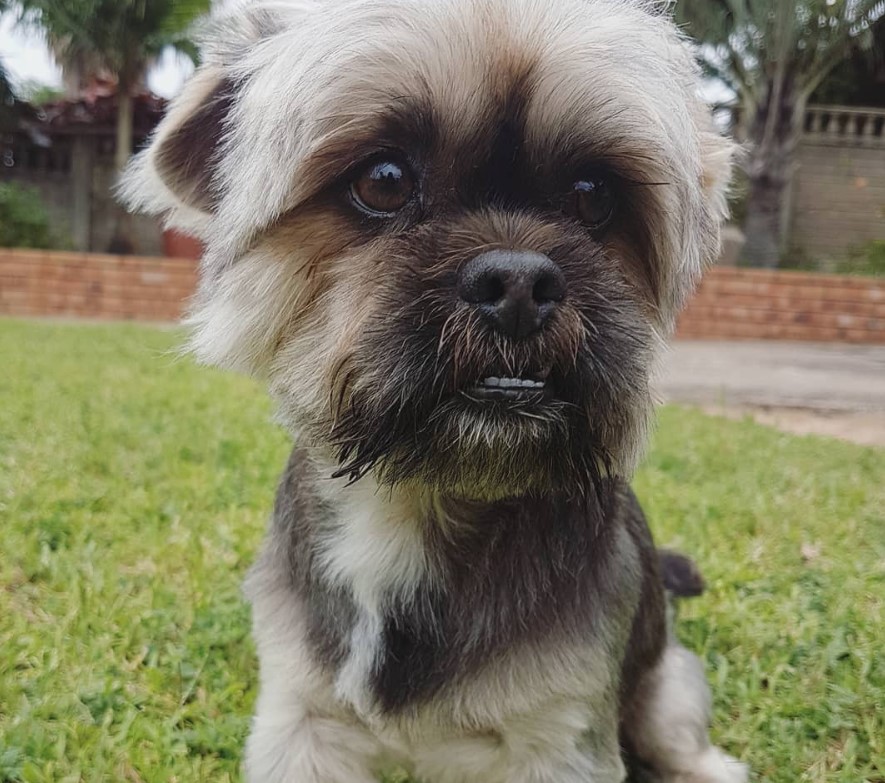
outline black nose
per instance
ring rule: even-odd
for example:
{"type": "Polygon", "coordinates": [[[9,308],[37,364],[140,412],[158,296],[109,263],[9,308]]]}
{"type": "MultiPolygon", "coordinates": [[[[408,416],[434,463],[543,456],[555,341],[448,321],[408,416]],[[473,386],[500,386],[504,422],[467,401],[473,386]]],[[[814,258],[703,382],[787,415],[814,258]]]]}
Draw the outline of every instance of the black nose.
{"type": "Polygon", "coordinates": [[[559,267],[547,256],[534,252],[497,249],[480,254],[465,264],[460,273],[458,285],[460,299],[477,306],[489,323],[498,331],[514,339],[522,339],[536,332],[550,316],[566,294],[566,281],[559,267]]]}

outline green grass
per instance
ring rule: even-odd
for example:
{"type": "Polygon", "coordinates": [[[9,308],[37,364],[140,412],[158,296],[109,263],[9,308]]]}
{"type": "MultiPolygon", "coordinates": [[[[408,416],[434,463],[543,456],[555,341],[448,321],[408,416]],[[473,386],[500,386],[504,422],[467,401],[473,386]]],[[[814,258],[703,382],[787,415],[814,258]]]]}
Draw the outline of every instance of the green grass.
{"type": "MultiPolygon", "coordinates": [[[[239,781],[239,761],[256,687],[256,667],[239,582],[256,551],[287,449],[287,437],[271,424],[272,409],[259,387],[241,378],[195,367],[171,354],[179,335],[143,327],[0,322],[0,781],[239,781]]],[[[796,781],[885,782],[885,521],[885,453],[819,438],[792,438],[749,422],[731,422],[666,408],[649,458],[636,483],[659,540],[696,555],[709,580],[708,594],[682,607],[678,635],[706,659],[716,698],[715,739],[751,764],[760,780],[792,783],[796,781]]]]}

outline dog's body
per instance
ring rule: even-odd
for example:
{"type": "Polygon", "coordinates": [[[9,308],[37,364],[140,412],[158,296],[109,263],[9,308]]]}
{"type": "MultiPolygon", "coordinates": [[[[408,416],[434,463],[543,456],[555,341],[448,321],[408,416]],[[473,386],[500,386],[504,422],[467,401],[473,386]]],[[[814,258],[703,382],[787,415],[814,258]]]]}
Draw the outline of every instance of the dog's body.
{"type": "Polygon", "coordinates": [[[651,402],[647,380],[660,341],[705,263],[716,254],[731,152],[695,96],[697,73],[670,21],[641,0],[340,0],[263,0],[219,26],[203,66],[130,172],[128,198],[201,236],[206,243],[201,289],[192,316],[194,350],[203,360],[265,377],[298,444],[283,479],[265,549],[247,582],[263,679],[245,767],[254,783],[367,783],[387,762],[405,765],[425,783],[617,783],[630,773],[659,783],[740,783],[747,773],[708,742],[709,697],[698,660],[668,637],[663,583],[647,524],[626,483],[644,443],[651,402]]]}
{"type": "MultiPolygon", "coordinates": [[[[282,678],[276,665],[267,670],[259,716],[285,714],[297,690],[320,716],[335,717],[377,755],[383,750],[415,765],[420,780],[531,781],[532,770],[546,767],[557,781],[616,780],[620,762],[618,738],[619,662],[634,675],[659,661],[664,640],[662,589],[653,579],[644,580],[641,560],[655,557],[640,511],[622,488],[613,489],[604,512],[595,498],[489,503],[462,502],[445,509],[399,507],[361,485],[329,493],[305,455],[295,451],[279,493],[271,542],[248,582],[262,658],[272,657],[280,641],[275,630],[293,621],[303,656],[282,678]],[[632,618],[640,611],[651,616],[635,623],[634,642],[625,658],[632,618]]],[[[280,747],[268,747],[257,731],[251,746],[253,759],[278,758],[280,747]]],[[[302,779],[311,760],[300,757],[287,779],[302,779]]],[[[289,727],[276,740],[291,748],[289,727]]],[[[622,702],[634,696],[629,686],[622,702]]]]}
{"type": "Polygon", "coordinates": [[[407,766],[423,781],[501,783],[614,781],[623,779],[622,751],[626,749],[638,773],[646,764],[656,773],[647,780],[740,782],[743,772],[706,741],[709,699],[699,661],[666,637],[664,597],[654,547],[639,505],[627,487],[613,480],[603,499],[559,497],[480,503],[458,500],[448,508],[404,507],[364,480],[351,487],[323,480],[329,474],[296,448],[281,484],[268,542],[247,583],[263,675],[254,733],[249,744],[250,771],[254,780],[368,782],[385,761],[407,766]]]}

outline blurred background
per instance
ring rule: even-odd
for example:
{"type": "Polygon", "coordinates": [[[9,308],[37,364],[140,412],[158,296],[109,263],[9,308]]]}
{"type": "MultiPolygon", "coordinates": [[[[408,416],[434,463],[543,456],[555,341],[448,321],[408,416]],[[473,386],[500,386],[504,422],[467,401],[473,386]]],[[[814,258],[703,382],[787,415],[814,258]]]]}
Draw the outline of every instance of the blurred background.
{"type": "MultiPolygon", "coordinates": [[[[718,125],[742,144],[721,255],[680,320],[677,336],[686,340],[794,341],[821,346],[882,346],[885,342],[885,55],[885,0],[678,0],[671,6],[678,22],[694,45],[704,73],[703,94],[713,106],[718,125]]],[[[172,322],[178,319],[193,288],[199,243],[163,228],[156,218],[126,214],[115,201],[112,188],[128,158],[143,146],[200,57],[195,41],[213,0],[0,0],[0,249],[0,278],[0,314],[172,322]]],[[[664,372],[663,396],[709,405],[725,401],[732,408],[782,420],[785,426],[829,432],[843,427],[865,442],[885,443],[885,424],[861,414],[885,408],[875,376],[882,368],[873,349],[861,354],[841,351],[842,363],[811,347],[781,355],[774,346],[746,353],[738,373],[733,353],[682,342],[664,372]],[[782,411],[787,408],[837,411],[837,422],[782,411]]]]}
{"type": "MultiPolygon", "coordinates": [[[[289,439],[271,424],[271,407],[258,385],[176,358],[183,336],[174,327],[194,289],[200,245],[147,217],[126,215],[111,193],[119,171],[149,136],[200,57],[194,41],[212,0],[0,0],[0,781],[235,781],[257,680],[239,582],[257,548],[289,439]]],[[[885,783],[885,288],[885,0],[675,0],[673,11],[698,53],[717,124],[743,144],[721,256],[680,318],[677,337],[655,384],[663,405],[652,449],[635,483],[659,541],[695,555],[708,581],[708,594],[680,610],[679,637],[706,660],[716,696],[715,739],[769,782],[885,783]]]]}
{"type": "MultiPolygon", "coordinates": [[[[883,4],[869,0],[677,0],[674,12],[687,34],[695,40],[707,78],[705,95],[716,107],[719,124],[747,145],[743,172],[734,186],[733,223],[723,261],[751,266],[873,273],[885,271],[885,208],[883,204],[885,131],[885,25],[878,23],[883,4]]],[[[192,35],[210,0],[0,0],[0,106],[3,112],[0,163],[4,182],[1,245],[160,255],[171,250],[157,224],[119,216],[108,190],[128,156],[142,145],[199,57],[192,35]]]]}

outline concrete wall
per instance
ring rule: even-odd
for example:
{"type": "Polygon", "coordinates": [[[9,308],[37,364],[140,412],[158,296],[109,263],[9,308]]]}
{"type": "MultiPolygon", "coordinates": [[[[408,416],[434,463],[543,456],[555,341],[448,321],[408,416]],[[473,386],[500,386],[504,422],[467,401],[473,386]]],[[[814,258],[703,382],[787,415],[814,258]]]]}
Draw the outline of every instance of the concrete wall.
{"type": "MultiPolygon", "coordinates": [[[[716,267],[709,272],[679,322],[678,336],[690,338],[744,339],[777,339],[885,344],[885,280],[868,278],[716,267]]],[[[29,317],[56,316],[119,320],[128,319],[151,321],[178,320],[196,284],[197,268],[196,261],[0,249],[0,315],[29,317]]]]}
{"type": "MultiPolygon", "coordinates": [[[[101,252],[107,251],[116,224],[124,213],[114,200],[111,190],[116,177],[113,165],[113,139],[102,135],[53,136],[51,148],[38,149],[21,137],[12,148],[15,165],[0,169],[3,179],[36,188],[48,210],[59,234],[72,240],[75,250],[101,252]]],[[[144,255],[162,255],[163,245],[161,226],[155,218],[138,215],[123,217],[128,223],[126,230],[135,243],[137,252],[144,255]]]]}
{"type": "Polygon", "coordinates": [[[802,254],[825,265],[828,260],[844,258],[851,249],[861,247],[872,240],[885,240],[885,111],[831,107],[811,107],[807,112],[805,130],[798,151],[798,165],[794,176],[791,209],[791,237],[794,248],[802,254]]]}

